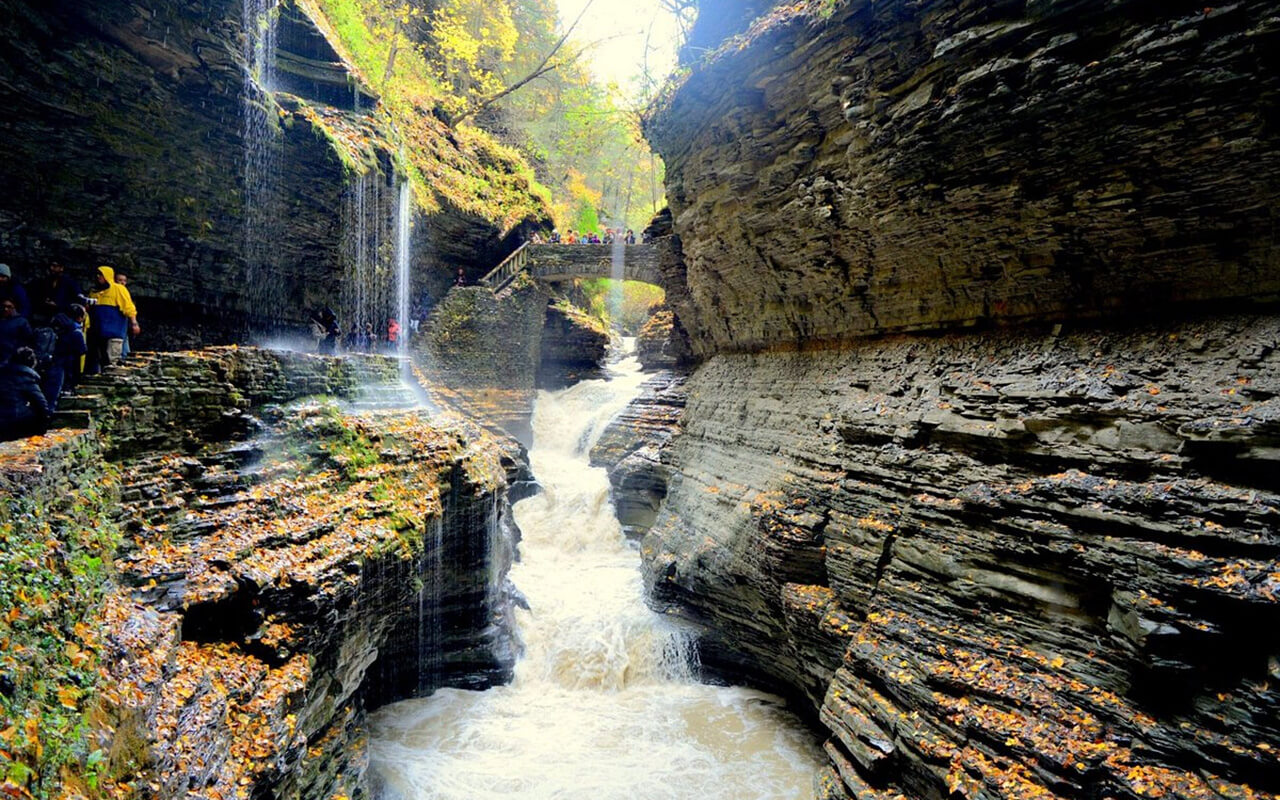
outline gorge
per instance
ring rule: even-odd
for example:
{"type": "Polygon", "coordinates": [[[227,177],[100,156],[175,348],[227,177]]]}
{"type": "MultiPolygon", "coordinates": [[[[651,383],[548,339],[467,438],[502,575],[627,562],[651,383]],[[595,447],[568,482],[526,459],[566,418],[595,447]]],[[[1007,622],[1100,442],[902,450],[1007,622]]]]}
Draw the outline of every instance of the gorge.
{"type": "Polygon", "coordinates": [[[0,0],[2,127],[0,257],[25,279],[53,260],[129,268],[146,327],[133,358],[80,388],[48,435],[0,445],[0,541],[6,555],[0,590],[0,793],[14,797],[398,798],[455,797],[811,797],[823,800],[1266,798],[1280,797],[1280,329],[1276,210],[1280,192],[1280,12],[1263,0],[1213,5],[1142,0],[810,0],[794,3],[700,0],[677,73],[644,113],[644,134],[664,163],[667,206],[618,274],[659,283],[666,298],[642,329],[638,363],[606,363],[612,334],[568,278],[604,269],[591,245],[532,245],[502,283],[481,280],[533,235],[567,227],[512,149],[472,133],[447,104],[399,105],[383,76],[358,67],[335,4],[299,0],[252,12],[231,0],[34,3],[0,0]],[[410,318],[410,298],[428,297],[429,313],[395,353],[328,356],[253,345],[307,342],[310,310],[330,306],[346,324],[410,318]],[[282,166],[253,190],[247,113],[259,96],[282,166]],[[254,87],[254,13],[278,25],[272,85],[254,87]],[[245,239],[254,204],[265,225],[245,239]]]}

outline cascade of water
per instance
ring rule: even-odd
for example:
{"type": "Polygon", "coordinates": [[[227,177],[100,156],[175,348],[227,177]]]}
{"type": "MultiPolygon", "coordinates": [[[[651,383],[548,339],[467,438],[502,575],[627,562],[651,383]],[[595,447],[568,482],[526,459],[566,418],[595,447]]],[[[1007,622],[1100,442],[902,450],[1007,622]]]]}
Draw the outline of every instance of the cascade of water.
{"type": "Polygon", "coordinates": [[[444,529],[442,519],[438,517],[431,522],[420,575],[422,585],[418,597],[418,684],[420,692],[428,691],[435,686],[441,670],[443,645],[442,638],[442,623],[443,589],[446,577],[443,551],[444,539],[444,529]]]}
{"type": "Polygon", "coordinates": [[[397,266],[397,296],[396,317],[400,326],[400,336],[398,342],[398,351],[401,357],[407,357],[409,353],[410,326],[409,319],[411,284],[410,267],[411,263],[412,203],[412,190],[408,181],[400,182],[397,216],[396,262],[397,266]]]}
{"type": "MultiPolygon", "coordinates": [[[[384,189],[385,181],[380,173],[371,170],[353,177],[344,197],[342,239],[342,248],[344,284],[341,315],[344,335],[354,330],[362,334],[367,328],[378,341],[385,340],[387,321],[395,313],[396,281],[395,255],[388,250],[396,245],[390,234],[393,222],[384,189]]],[[[372,346],[365,349],[379,349],[372,346]]]]}
{"type": "Polygon", "coordinates": [[[619,227],[619,233],[615,234],[611,251],[611,277],[613,281],[610,294],[610,308],[611,318],[615,320],[621,320],[623,297],[623,283],[625,279],[625,243],[623,239],[624,234],[619,227]]]}
{"type": "Polygon", "coordinates": [[[244,46],[245,79],[242,107],[242,132],[244,152],[243,187],[243,254],[246,266],[245,286],[250,313],[262,320],[273,318],[284,299],[282,286],[278,278],[278,243],[280,231],[279,194],[281,159],[280,131],[275,119],[275,106],[272,94],[275,82],[276,41],[279,0],[243,0],[244,46]]]}
{"type": "Polygon", "coordinates": [[[785,714],[776,698],[740,688],[703,686],[691,679],[691,638],[672,621],[645,608],[636,551],[626,543],[610,505],[607,475],[588,465],[588,452],[610,418],[637,394],[644,377],[633,357],[612,366],[612,381],[586,381],[557,394],[540,393],[535,409],[531,465],[544,491],[515,505],[515,516],[523,534],[520,559],[510,576],[529,601],[530,611],[518,613],[518,627],[525,651],[512,684],[482,692],[442,689],[430,697],[392,705],[376,714],[372,757],[387,800],[483,800],[518,797],[594,800],[605,798],[728,800],[804,797],[821,755],[810,735],[785,714]]]}

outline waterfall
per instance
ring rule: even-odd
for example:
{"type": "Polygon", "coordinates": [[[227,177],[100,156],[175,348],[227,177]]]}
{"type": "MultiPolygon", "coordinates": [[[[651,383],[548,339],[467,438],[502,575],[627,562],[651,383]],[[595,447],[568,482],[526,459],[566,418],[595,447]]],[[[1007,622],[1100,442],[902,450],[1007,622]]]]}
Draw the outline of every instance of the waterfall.
{"type": "MultiPolygon", "coordinates": [[[[342,249],[344,284],[340,317],[344,338],[354,329],[359,332],[369,330],[378,342],[385,341],[388,320],[394,315],[397,293],[396,254],[391,251],[397,245],[392,233],[396,225],[385,187],[386,181],[380,171],[370,170],[354,176],[344,195],[342,223],[342,249]]],[[[375,345],[359,349],[381,350],[381,346],[375,345]]]]}
{"type": "Polygon", "coordinates": [[[412,204],[412,190],[408,181],[402,181],[399,186],[399,195],[397,215],[396,259],[397,291],[396,318],[400,326],[400,336],[398,342],[398,353],[403,359],[409,355],[409,342],[411,330],[409,320],[411,285],[410,267],[411,263],[412,204]]]}
{"type": "Polygon", "coordinates": [[[422,584],[418,594],[418,620],[417,663],[419,692],[427,691],[435,686],[441,671],[443,645],[442,628],[443,588],[446,582],[445,563],[443,554],[444,540],[444,527],[441,517],[436,517],[431,523],[419,576],[422,584]]]}
{"type": "Polygon", "coordinates": [[[559,393],[540,393],[535,408],[531,465],[544,491],[515,505],[514,515],[522,531],[521,558],[510,577],[529,601],[530,610],[517,612],[517,626],[525,650],[512,684],[479,692],[449,689],[382,709],[373,717],[372,764],[385,800],[482,800],[517,797],[592,800],[623,797],[639,800],[772,800],[807,796],[821,756],[813,738],[771,696],[740,688],[699,685],[693,678],[691,636],[673,621],[646,608],[637,551],[625,541],[610,504],[607,474],[588,465],[588,452],[609,421],[637,393],[644,378],[634,357],[612,365],[610,381],[586,381],[559,393]]]}
{"type": "Polygon", "coordinates": [[[625,243],[623,239],[625,232],[620,227],[614,236],[611,249],[611,272],[612,284],[610,294],[610,315],[615,322],[621,320],[624,294],[625,266],[625,243]]]}
{"type": "Polygon", "coordinates": [[[242,132],[244,152],[243,181],[243,253],[246,271],[245,284],[250,314],[262,320],[273,319],[285,300],[279,279],[277,250],[281,229],[279,207],[282,144],[272,94],[275,84],[275,72],[278,0],[243,0],[242,8],[244,29],[243,53],[245,73],[242,107],[242,132]]]}

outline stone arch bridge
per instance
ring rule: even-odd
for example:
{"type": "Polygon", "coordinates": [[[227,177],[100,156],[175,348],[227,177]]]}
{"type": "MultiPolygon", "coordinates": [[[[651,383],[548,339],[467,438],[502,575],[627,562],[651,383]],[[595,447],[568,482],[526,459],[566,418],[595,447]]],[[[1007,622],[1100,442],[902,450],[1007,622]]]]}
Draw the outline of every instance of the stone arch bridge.
{"type": "MultiPolygon", "coordinates": [[[[580,278],[614,278],[614,245],[602,244],[526,244],[517,250],[496,268],[481,279],[480,283],[498,292],[522,272],[527,272],[534,278],[551,283],[568,281],[580,278]]],[[[624,279],[661,285],[657,248],[649,243],[617,247],[622,259],[621,272],[624,279]]]]}

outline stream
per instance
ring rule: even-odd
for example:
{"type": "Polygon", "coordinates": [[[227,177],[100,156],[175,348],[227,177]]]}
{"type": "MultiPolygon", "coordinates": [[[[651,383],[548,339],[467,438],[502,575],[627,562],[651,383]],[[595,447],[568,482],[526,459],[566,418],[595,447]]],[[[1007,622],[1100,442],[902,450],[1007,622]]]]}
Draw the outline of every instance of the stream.
{"type": "Polygon", "coordinates": [[[513,683],[480,692],[450,689],[383,708],[372,717],[371,769],[383,800],[477,800],[520,797],[541,800],[790,800],[812,796],[812,777],[822,758],[816,739],[774,696],[747,689],[699,684],[693,677],[694,644],[688,631],[645,606],[637,549],[625,541],[611,506],[606,472],[588,465],[588,452],[611,418],[636,396],[645,378],[636,359],[628,357],[610,367],[608,379],[587,381],[558,392],[540,392],[533,415],[532,467],[543,491],[514,505],[515,518],[522,531],[521,560],[512,570],[512,580],[528,599],[530,611],[519,611],[517,626],[524,649],[513,683]]]}

